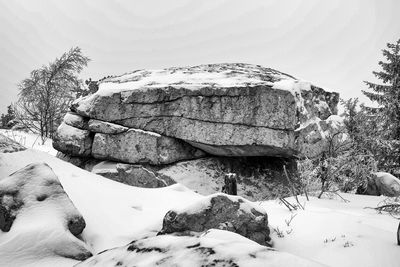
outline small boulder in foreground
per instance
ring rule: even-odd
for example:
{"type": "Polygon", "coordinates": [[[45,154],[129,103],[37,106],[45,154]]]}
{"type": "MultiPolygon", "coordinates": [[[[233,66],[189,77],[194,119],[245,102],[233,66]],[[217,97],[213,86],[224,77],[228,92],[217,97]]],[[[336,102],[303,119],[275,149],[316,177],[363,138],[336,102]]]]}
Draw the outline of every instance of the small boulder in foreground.
{"type": "Polygon", "coordinates": [[[222,193],[208,196],[202,200],[182,210],[178,211],[171,210],[165,216],[163,222],[163,226],[160,234],[168,234],[172,233],[191,234],[191,232],[203,232],[212,229],[219,229],[234,232],[250,239],[262,245],[270,245],[270,230],[268,226],[268,217],[264,210],[259,208],[255,205],[241,197],[227,195],[222,193]]]}
{"type": "Polygon", "coordinates": [[[13,262],[12,257],[20,257],[21,259],[30,255],[59,256],[80,260],[84,260],[92,255],[83,241],[78,238],[86,226],[85,220],[69,198],[57,177],[50,167],[44,163],[34,163],[27,166],[0,180],[0,266],[6,266],[7,262],[13,262]]]}

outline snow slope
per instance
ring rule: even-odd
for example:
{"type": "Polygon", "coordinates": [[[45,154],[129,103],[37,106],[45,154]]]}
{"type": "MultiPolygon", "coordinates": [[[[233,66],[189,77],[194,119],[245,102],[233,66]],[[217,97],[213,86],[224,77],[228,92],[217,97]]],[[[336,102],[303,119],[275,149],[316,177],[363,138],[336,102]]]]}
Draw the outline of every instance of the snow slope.
{"type": "MultiPolygon", "coordinates": [[[[378,197],[343,194],[351,202],[345,203],[339,199],[321,199],[311,198],[304,211],[299,211],[288,226],[285,221],[291,219],[291,214],[285,206],[276,201],[266,201],[255,204],[267,210],[271,229],[274,228],[285,237],[278,237],[277,233],[271,234],[276,249],[332,266],[400,266],[400,248],[396,243],[396,233],[398,221],[388,215],[378,214],[372,210],[363,208],[376,206],[384,198],[378,197]]],[[[20,152],[0,154],[0,177],[4,177],[30,163],[40,161],[48,163],[58,176],[65,190],[85,219],[88,225],[81,236],[94,254],[115,247],[124,246],[133,240],[154,236],[161,228],[162,220],[166,212],[171,209],[184,209],[204,197],[178,184],[163,188],[153,189],[137,188],[115,182],[83,170],[43,152],[30,149],[20,152]]],[[[24,246],[19,247],[12,262],[3,262],[0,257],[0,266],[25,266],[30,263],[34,266],[72,266],[76,261],[63,258],[39,257],[30,250],[36,245],[33,239],[23,239],[24,246]]],[[[14,248],[8,248],[10,253],[14,248]]]]}
{"type": "Polygon", "coordinates": [[[240,266],[263,267],[279,267],[286,266],[309,267],[322,267],[323,265],[282,252],[278,252],[274,250],[260,245],[235,233],[220,230],[212,229],[197,237],[163,235],[133,242],[126,246],[109,250],[85,261],[76,267],[103,266],[134,266],[138,267],[165,266],[218,266],[235,267],[240,266]]]}
{"type": "MultiPolygon", "coordinates": [[[[22,153],[14,153],[0,154],[0,177],[4,177],[32,162],[42,161],[47,163],[57,175],[65,190],[85,219],[87,224],[82,236],[94,254],[106,249],[127,244],[132,240],[155,234],[161,229],[162,219],[166,212],[173,207],[179,207],[188,204],[201,198],[201,196],[180,185],[175,185],[170,187],[158,189],[150,189],[138,188],[118,183],[83,170],[43,152],[28,149],[22,153]]],[[[28,250],[26,255],[22,252],[23,257],[32,257],[28,250]]],[[[0,266],[6,266],[0,262],[0,266]]],[[[32,258],[33,262],[38,259],[32,258]]],[[[42,262],[39,266],[44,266],[42,262]]]]}
{"type": "Polygon", "coordinates": [[[29,132],[29,133],[23,131],[15,130],[0,129],[0,133],[28,148],[30,148],[48,153],[55,156],[57,154],[57,150],[55,150],[52,146],[52,141],[49,137],[42,145],[41,140],[39,135],[34,133],[29,132]]]}
{"type": "MultiPolygon", "coordinates": [[[[397,244],[396,235],[399,220],[385,214],[379,214],[374,210],[364,207],[376,207],[385,197],[348,194],[344,193],[340,195],[351,202],[346,203],[340,199],[318,199],[312,196],[308,202],[301,196],[300,203],[306,202],[306,209],[291,213],[281,204],[277,201],[268,201],[261,204],[268,212],[271,227],[283,232],[284,238],[279,238],[276,232],[271,236],[274,241],[274,247],[279,250],[288,252],[332,266],[344,267],[349,266],[378,267],[376,266],[389,267],[400,266],[400,248],[397,244]],[[296,214],[289,225],[285,222],[289,222],[293,214],[296,214]]],[[[296,203],[293,198],[289,198],[291,203],[296,203]]]]}

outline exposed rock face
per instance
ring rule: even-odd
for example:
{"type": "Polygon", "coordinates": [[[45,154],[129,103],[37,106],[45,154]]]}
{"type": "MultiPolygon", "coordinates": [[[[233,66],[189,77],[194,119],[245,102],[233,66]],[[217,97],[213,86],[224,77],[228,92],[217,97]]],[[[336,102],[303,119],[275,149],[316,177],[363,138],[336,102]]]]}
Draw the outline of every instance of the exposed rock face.
{"type": "Polygon", "coordinates": [[[58,128],[55,136],[53,140],[53,147],[59,151],[63,152],[72,156],[89,156],[91,153],[92,144],[93,140],[93,134],[89,131],[76,128],[65,123],[62,123],[58,128]]]}
{"type": "Polygon", "coordinates": [[[119,125],[112,123],[110,123],[93,119],[90,119],[88,123],[88,127],[90,131],[98,133],[111,134],[117,134],[125,132],[129,130],[129,128],[119,125]]]}
{"type": "Polygon", "coordinates": [[[81,116],[73,112],[68,112],[64,117],[63,122],[68,125],[76,128],[84,130],[88,130],[88,123],[89,119],[81,116]]]}
{"type": "Polygon", "coordinates": [[[265,247],[231,232],[213,229],[199,236],[184,236],[162,235],[133,241],[128,245],[108,250],[98,254],[75,266],[78,267],[101,266],[135,266],[139,267],[156,266],[166,267],[173,266],[177,267],[196,266],[257,267],[279,267],[283,266],[302,267],[315,267],[323,265],[290,254],[285,252],[281,252],[265,247]]]}
{"type": "Polygon", "coordinates": [[[155,165],[172,163],[180,160],[197,158],[205,155],[201,151],[190,146],[179,140],[140,130],[131,129],[126,132],[118,134],[106,134],[96,133],[94,139],[92,149],[92,155],[94,158],[101,159],[112,160],[131,163],[150,163],[155,165]]]}
{"type": "Polygon", "coordinates": [[[107,178],[126,184],[139,187],[150,188],[156,188],[168,186],[177,183],[168,176],[160,174],[144,166],[140,165],[125,164],[121,163],[107,162],[102,162],[97,164],[92,168],[92,172],[96,174],[101,175],[107,178]]]}
{"type": "Polygon", "coordinates": [[[2,235],[2,245],[8,242],[12,243],[15,240],[23,240],[26,234],[26,241],[31,242],[34,235],[41,239],[40,246],[45,245],[48,237],[48,242],[54,242],[54,235],[59,240],[59,244],[48,244],[54,252],[59,255],[76,259],[81,260],[85,259],[91,256],[84,243],[75,237],[80,236],[86,225],[84,219],[67,195],[57,177],[52,170],[47,164],[42,163],[40,164],[31,164],[5,178],[0,181],[0,229],[9,235],[2,235]],[[29,229],[21,231],[20,227],[14,228],[14,221],[19,218],[18,224],[25,223],[29,223],[29,229]],[[29,213],[30,216],[23,215],[29,213]]]}
{"type": "Polygon", "coordinates": [[[325,92],[321,89],[274,70],[255,65],[241,64],[215,64],[184,68],[173,68],[157,71],[140,71],[104,80],[97,93],[74,103],[72,109],[83,116],[116,123],[128,127],[150,131],[184,140],[211,154],[230,156],[280,156],[289,157],[299,154],[294,131],[301,124],[312,118],[324,119],[337,112],[338,94],[325,92]]]}
{"type": "Polygon", "coordinates": [[[165,216],[163,222],[163,226],[160,234],[166,234],[180,232],[180,233],[189,231],[198,232],[203,232],[210,229],[218,229],[230,231],[237,233],[254,241],[262,245],[269,245],[270,239],[269,235],[270,231],[268,225],[268,218],[266,213],[256,209],[256,207],[246,200],[240,197],[235,197],[222,194],[217,194],[208,197],[183,211],[169,211],[165,216]]]}
{"type": "MultiPolygon", "coordinates": [[[[245,176],[244,184],[265,189],[267,198],[274,197],[277,190],[268,188],[277,184],[274,179],[282,180],[284,161],[300,157],[317,158],[327,147],[327,136],[336,129],[330,120],[337,112],[338,94],[327,92],[309,83],[272,69],[250,64],[211,64],[192,67],[172,68],[161,70],[142,70],[119,76],[108,78],[101,82],[98,92],[75,101],[58,132],[53,144],[56,149],[66,154],[65,158],[87,169],[93,167],[92,160],[110,160],[119,163],[139,164],[146,165],[145,169],[157,172],[156,177],[171,166],[167,165],[211,155],[222,157],[220,163],[226,161],[241,164],[240,158],[251,157],[269,157],[272,165],[259,169],[264,173],[271,169],[271,174],[266,174],[258,181],[247,179],[248,175],[238,175],[238,194],[246,192],[247,197],[258,199],[261,195],[253,196],[255,190],[240,184],[240,179],[245,176]]],[[[119,171],[101,174],[109,178],[134,184],[130,177],[119,171]]],[[[134,167],[135,173],[141,177],[146,177],[141,169],[134,167]]],[[[183,171],[189,178],[194,168],[190,167],[183,171]]],[[[191,189],[202,191],[203,186],[191,189]]],[[[216,188],[221,184],[211,182],[216,188]]],[[[207,183],[214,177],[207,177],[207,183]]],[[[175,177],[165,174],[175,181],[175,177]]]]}
{"type": "Polygon", "coordinates": [[[1,134],[0,135],[0,153],[11,153],[21,151],[26,149],[25,147],[11,139],[1,134]]]}

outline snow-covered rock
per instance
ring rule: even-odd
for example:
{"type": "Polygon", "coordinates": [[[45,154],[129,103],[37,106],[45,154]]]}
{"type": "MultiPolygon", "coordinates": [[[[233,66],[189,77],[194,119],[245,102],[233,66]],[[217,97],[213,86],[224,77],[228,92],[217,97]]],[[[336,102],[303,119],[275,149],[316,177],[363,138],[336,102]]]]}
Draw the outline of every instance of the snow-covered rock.
{"type": "Polygon", "coordinates": [[[53,147],[59,151],[68,154],[72,156],[88,156],[91,154],[91,150],[93,141],[93,135],[90,131],[77,128],[69,125],[63,122],[58,128],[53,141],[53,147]]]}
{"type": "Polygon", "coordinates": [[[308,260],[283,252],[279,252],[269,248],[265,247],[231,232],[213,229],[199,236],[181,236],[163,235],[140,240],[136,240],[125,246],[108,250],[101,253],[75,266],[78,267],[101,266],[135,266],[139,267],[150,266],[162,266],[166,267],[171,266],[181,267],[194,266],[259,267],[280,267],[284,266],[301,267],[315,267],[324,265],[308,260]]]}
{"type": "Polygon", "coordinates": [[[302,152],[297,149],[294,130],[302,123],[313,118],[324,119],[337,112],[338,94],[327,92],[309,83],[272,69],[250,64],[231,64],[214,64],[158,70],[142,70],[106,79],[100,84],[99,91],[92,95],[75,101],[71,109],[85,117],[114,123],[129,127],[153,132],[183,140],[211,154],[227,156],[277,156],[290,157],[302,152]]]}
{"type": "Polygon", "coordinates": [[[81,116],[73,112],[70,111],[64,116],[63,121],[64,123],[70,126],[80,129],[84,130],[88,130],[88,123],[89,119],[81,116]]]}
{"type": "Polygon", "coordinates": [[[164,217],[162,229],[159,234],[181,233],[190,235],[190,232],[203,232],[213,228],[231,231],[237,233],[254,241],[262,245],[270,245],[270,230],[268,226],[268,217],[265,210],[261,209],[255,205],[241,197],[227,195],[221,193],[209,196],[189,206],[179,210],[171,210],[164,217]]]}
{"type": "Polygon", "coordinates": [[[92,255],[85,243],[78,238],[86,226],[85,220],[69,198],[55,174],[47,164],[42,163],[38,164],[31,164],[7,177],[0,180],[0,230],[0,266],[18,266],[17,261],[23,261],[32,256],[43,257],[65,257],[80,260],[84,260],[92,255]]]}
{"type": "Polygon", "coordinates": [[[392,196],[400,196],[400,180],[391,174],[390,173],[382,172],[377,172],[375,173],[376,179],[375,177],[376,184],[379,190],[379,191],[382,195],[394,197],[392,196]]]}
{"type": "Polygon", "coordinates": [[[386,172],[374,172],[369,178],[366,185],[358,188],[357,193],[361,194],[370,195],[383,195],[391,197],[395,197],[400,196],[400,180],[391,174],[386,172]]]}
{"type": "Polygon", "coordinates": [[[296,137],[298,148],[302,153],[303,158],[306,154],[310,158],[315,158],[321,155],[323,152],[328,150],[329,140],[333,140],[333,142],[344,141],[346,136],[346,129],[342,118],[336,115],[332,115],[325,119],[327,120],[321,120],[320,118],[316,118],[307,121],[303,124],[296,131],[296,137]]]}
{"type": "MultiPolygon", "coordinates": [[[[275,70],[257,65],[228,63],[203,65],[191,67],[168,68],[163,70],[142,70],[105,79],[101,82],[99,90],[95,94],[76,100],[71,107],[72,113],[68,114],[54,141],[54,147],[68,156],[70,161],[88,170],[92,167],[90,158],[121,163],[157,165],[158,170],[170,167],[174,170],[179,169],[167,165],[198,158],[208,155],[229,158],[233,165],[237,162],[236,158],[256,157],[293,159],[299,157],[317,158],[327,146],[329,133],[335,130],[331,119],[337,114],[338,94],[325,91],[309,82],[300,80],[275,70]],[[80,125],[79,120],[88,121],[88,133],[85,125],[80,125]]],[[[260,190],[269,198],[279,194],[270,194],[275,190],[275,184],[284,179],[282,164],[278,163],[274,168],[260,169],[261,172],[271,169],[270,174],[265,175],[261,181],[245,178],[243,187],[256,187],[261,184],[260,190]]],[[[128,177],[117,177],[115,172],[107,177],[123,182],[128,177]]],[[[256,191],[246,190],[247,195],[254,199],[260,199],[252,196],[256,191]]],[[[189,174],[184,180],[190,180],[193,175],[189,174]]],[[[200,192],[202,188],[191,188],[200,192]]],[[[214,177],[206,177],[210,181],[214,177]]],[[[243,175],[238,174],[239,180],[243,175]]]]}
{"type": "Polygon", "coordinates": [[[158,165],[172,163],[177,161],[198,158],[205,155],[203,152],[179,140],[173,138],[162,136],[158,134],[146,131],[134,129],[130,129],[126,132],[115,134],[109,134],[95,133],[91,154],[94,158],[99,159],[112,160],[130,163],[148,163],[158,165]]]}
{"type": "Polygon", "coordinates": [[[2,134],[0,134],[0,153],[10,153],[25,150],[26,148],[19,143],[7,137],[2,134]]]}

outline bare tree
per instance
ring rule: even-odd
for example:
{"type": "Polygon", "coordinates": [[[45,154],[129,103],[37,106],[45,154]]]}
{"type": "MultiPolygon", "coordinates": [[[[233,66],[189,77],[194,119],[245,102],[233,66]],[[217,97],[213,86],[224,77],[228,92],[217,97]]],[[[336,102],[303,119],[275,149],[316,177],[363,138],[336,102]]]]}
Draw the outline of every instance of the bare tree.
{"type": "Polygon", "coordinates": [[[90,60],[88,57],[83,56],[80,48],[76,47],[71,49],[53,62],[48,65],[32,71],[29,78],[23,80],[19,85],[19,98],[16,104],[16,116],[20,123],[31,130],[40,133],[43,144],[47,137],[52,138],[56,129],[61,122],[71,103],[75,97],[74,92],[80,88],[82,82],[77,76],[90,60]]]}

